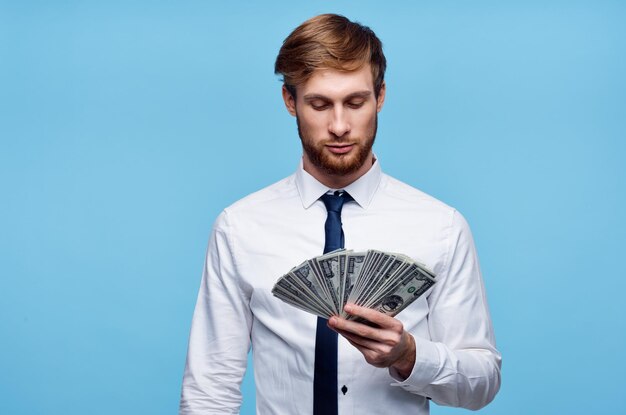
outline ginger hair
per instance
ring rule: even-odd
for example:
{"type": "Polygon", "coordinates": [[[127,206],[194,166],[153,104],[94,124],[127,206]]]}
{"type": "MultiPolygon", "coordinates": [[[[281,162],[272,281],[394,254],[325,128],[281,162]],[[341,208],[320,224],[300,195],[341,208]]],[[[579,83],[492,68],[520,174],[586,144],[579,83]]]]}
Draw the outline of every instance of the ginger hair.
{"type": "Polygon", "coordinates": [[[296,87],[306,82],[316,70],[329,69],[344,71],[352,71],[360,69],[363,65],[370,64],[374,86],[374,91],[377,98],[383,84],[386,65],[386,60],[382,48],[382,43],[370,28],[359,23],[351,21],[344,16],[333,14],[321,14],[306,21],[299,26],[285,39],[275,62],[275,73],[283,76],[284,85],[294,98],[296,94],[296,87]]]}

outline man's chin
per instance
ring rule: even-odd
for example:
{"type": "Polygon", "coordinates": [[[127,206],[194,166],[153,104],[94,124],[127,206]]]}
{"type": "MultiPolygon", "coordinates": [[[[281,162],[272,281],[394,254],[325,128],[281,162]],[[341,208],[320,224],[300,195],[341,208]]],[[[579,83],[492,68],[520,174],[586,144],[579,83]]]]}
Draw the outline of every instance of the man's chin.
{"type": "Polygon", "coordinates": [[[304,140],[302,140],[304,152],[312,166],[330,176],[348,176],[360,170],[372,157],[371,149],[372,140],[370,145],[366,146],[355,144],[351,146],[350,150],[344,153],[330,151],[326,145],[311,146],[304,140]]]}
{"type": "Polygon", "coordinates": [[[320,161],[320,165],[318,167],[330,175],[337,176],[344,176],[355,172],[361,168],[364,163],[357,159],[352,155],[343,154],[341,155],[334,155],[330,157],[326,157],[320,161]]]}

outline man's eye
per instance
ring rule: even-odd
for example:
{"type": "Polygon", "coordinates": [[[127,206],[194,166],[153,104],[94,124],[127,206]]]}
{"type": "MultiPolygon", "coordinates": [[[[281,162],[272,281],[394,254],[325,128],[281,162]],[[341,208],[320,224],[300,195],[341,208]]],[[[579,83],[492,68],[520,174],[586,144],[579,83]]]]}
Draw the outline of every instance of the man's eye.
{"type": "Polygon", "coordinates": [[[317,102],[312,102],[311,105],[312,108],[319,111],[327,109],[329,105],[327,103],[317,102]]]}
{"type": "Polygon", "coordinates": [[[363,106],[364,102],[365,101],[351,101],[347,104],[349,108],[357,109],[363,106]]]}

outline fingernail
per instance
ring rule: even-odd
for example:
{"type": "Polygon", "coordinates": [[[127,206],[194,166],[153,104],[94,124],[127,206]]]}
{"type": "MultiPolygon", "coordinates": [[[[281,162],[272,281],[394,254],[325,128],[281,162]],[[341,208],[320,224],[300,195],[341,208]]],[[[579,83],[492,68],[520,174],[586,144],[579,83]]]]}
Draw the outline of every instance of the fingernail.
{"type": "Polygon", "coordinates": [[[344,310],[347,312],[352,312],[353,310],[353,309],[352,305],[347,304],[344,306],[344,310]]]}
{"type": "Polygon", "coordinates": [[[336,323],[336,317],[331,317],[328,321],[329,324],[334,326],[336,323]]]}

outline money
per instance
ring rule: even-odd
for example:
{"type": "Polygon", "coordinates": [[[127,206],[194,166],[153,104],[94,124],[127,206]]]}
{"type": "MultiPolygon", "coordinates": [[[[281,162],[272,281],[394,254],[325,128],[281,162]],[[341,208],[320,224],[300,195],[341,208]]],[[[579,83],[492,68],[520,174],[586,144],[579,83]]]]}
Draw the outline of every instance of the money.
{"type": "Polygon", "coordinates": [[[357,252],[341,249],[310,259],[295,267],[286,274],[280,277],[272,289],[272,294],[283,301],[295,307],[326,319],[335,314],[348,319],[357,319],[343,312],[344,305],[348,302],[373,309],[390,316],[395,316],[432,287],[435,283],[435,274],[424,265],[402,254],[370,250],[363,252],[357,252]]]}

